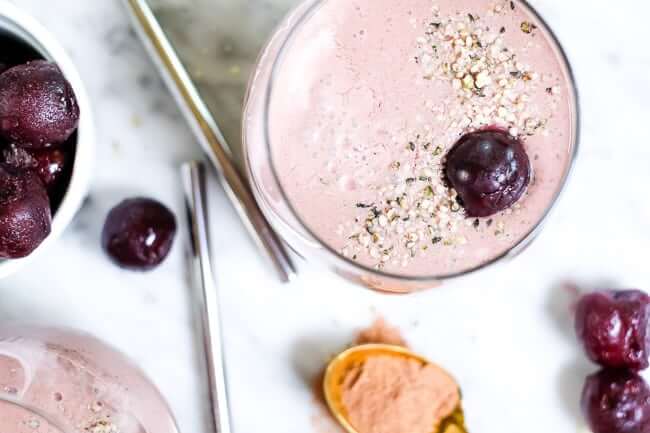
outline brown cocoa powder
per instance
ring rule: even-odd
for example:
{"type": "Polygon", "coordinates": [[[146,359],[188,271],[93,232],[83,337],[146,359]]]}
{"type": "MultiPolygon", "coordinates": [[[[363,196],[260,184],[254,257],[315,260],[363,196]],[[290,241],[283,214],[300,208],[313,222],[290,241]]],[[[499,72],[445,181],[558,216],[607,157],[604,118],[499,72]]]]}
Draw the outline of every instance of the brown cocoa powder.
{"type": "Polygon", "coordinates": [[[345,377],[342,397],[349,421],[360,433],[434,433],[442,421],[453,413],[460,401],[458,386],[446,372],[433,364],[424,365],[417,360],[387,355],[371,357],[362,365],[351,370],[345,377]]]}
{"type": "Polygon", "coordinates": [[[354,345],[369,344],[388,344],[406,347],[408,346],[399,329],[387,323],[384,318],[378,317],[371,326],[360,331],[354,341],[354,345]]]}

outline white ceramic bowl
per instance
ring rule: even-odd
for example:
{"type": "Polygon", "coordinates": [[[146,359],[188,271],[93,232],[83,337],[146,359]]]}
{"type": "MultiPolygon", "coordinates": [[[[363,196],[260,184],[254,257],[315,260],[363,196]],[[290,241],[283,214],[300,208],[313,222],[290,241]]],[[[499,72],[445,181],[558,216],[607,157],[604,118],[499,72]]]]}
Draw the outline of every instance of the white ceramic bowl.
{"type": "Polygon", "coordinates": [[[9,33],[29,44],[45,58],[56,63],[74,89],[80,110],[80,122],[77,137],[77,145],[70,183],[61,203],[53,217],[51,233],[41,245],[29,256],[23,259],[0,261],[0,279],[17,271],[36,256],[44,252],[62,233],[69,224],[80,207],[89,187],[94,157],[95,136],[92,115],[88,97],[79,75],[70,58],[49,32],[34,19],[13,5],[4,0],[0,0],[0,31],[9,33]]]}

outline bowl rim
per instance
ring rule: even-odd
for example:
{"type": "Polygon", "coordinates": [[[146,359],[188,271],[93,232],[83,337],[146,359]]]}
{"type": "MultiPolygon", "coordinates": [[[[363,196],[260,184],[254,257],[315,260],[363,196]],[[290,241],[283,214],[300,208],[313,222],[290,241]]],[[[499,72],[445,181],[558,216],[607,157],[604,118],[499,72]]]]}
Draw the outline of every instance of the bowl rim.
{"type": "Polygon", "coordinates": [[[6,0],[0,0],[0,28],[22,39],[38,51],[47,59],[57,64],[74,90],[81,114],[77,134],[76,150],[70,182],[61,203],[52,218],[52,225],[51,232],[43,242],[26,258],[4,260],[0,261],[0,278],[4,278],[16,272],[48,248],[63,233],[81,206],[89,188],[95,152],[95,133],[93,117],[89,97],[78,71],[72,60],[56,38],[42,25],[34,18],[6,0]]]}

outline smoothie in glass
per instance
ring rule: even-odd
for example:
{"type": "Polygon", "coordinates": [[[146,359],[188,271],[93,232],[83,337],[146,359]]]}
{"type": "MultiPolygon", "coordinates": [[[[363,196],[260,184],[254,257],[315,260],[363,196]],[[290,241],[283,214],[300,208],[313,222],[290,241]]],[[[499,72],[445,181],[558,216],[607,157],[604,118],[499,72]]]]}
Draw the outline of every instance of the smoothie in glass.
{"type": "Polygon", "coordinates": [[[57,428],[66,433],[86,432],[93,433],[178,433],[168,406],[155,388],[145,377],[141,371],[117,352],[90,336],[67,330],[5,325],[0,328],[0,430],[4,433],[21,433],[25,431],[59,432],[57,428]]]}
{"type": "Polygon", "coordinates": [[[281,233],[296,220],[306,237],[361,268],[405,278],[449,277],[478,269],[506,255],[534,233],[558,197],[573,162],[577,132],[577,101],[568,64],[552,34],[534,11],[521,1],[459,0],[329,0],[311,3],[282,26],[261,58],[250,87],[244,127],[248,157],[248,167],[257,193],[281,233]],[[463,140],[471,141],[469,150],[457,151],[452,168],[450,154],[463,140]],[[261,148],[266,148],[268,161],[263,161],[261,148]],[[288,207],[295,220],[286,217],[288,207]]]}

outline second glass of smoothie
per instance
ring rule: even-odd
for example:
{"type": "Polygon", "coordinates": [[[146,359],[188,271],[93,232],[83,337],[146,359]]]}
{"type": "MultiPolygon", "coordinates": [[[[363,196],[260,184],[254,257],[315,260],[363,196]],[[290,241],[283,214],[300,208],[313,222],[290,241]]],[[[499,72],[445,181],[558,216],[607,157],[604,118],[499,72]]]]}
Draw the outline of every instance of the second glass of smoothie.
{"type": "Polygon", "coordinates": [[[569,64],[552,32],[535,11],[523,1],[455,0],[322,0],[303,3],[288,16],[263,51],[251,81],[245,107],[243,128],[247,168],[259,204],[276,229],[295,250],[304,256],[321,258],[338,272],[376,290],[405,292],[433,286],[444,280],[463,275],[517,254],[535,237],[567,180],[577,149],[578,121],[577,96],[569,64]]]}
{"type": "Polygon", "coordinates": [[[174,419],[168,406],[156,388],[141,371],[121,354],[87,334],[62,329],[2,324],[0,328],[0,433],[25,433],[29,432],[60,433],[178,433],[174,419]]]}

